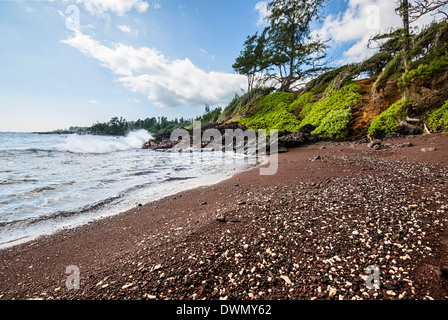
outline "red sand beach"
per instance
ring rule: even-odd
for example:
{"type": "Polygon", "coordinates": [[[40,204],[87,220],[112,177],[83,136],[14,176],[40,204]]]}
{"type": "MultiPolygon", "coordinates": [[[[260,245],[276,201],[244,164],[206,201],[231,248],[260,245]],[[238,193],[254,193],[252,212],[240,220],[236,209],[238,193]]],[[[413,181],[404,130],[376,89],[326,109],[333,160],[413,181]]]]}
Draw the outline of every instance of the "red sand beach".
{"type": "Polygon", "coordinates": [[[238,174],[220,183],[183,192],[111,217],[0,251],[0,299],[264,299],[445,299],[448,295],[447,227],[448,191],[448,134],[400,138],[381,142],[387,147],[376,151],[365,144],[324,142],[294,149],[279,155],[279,171],[274,176],[260,176],[258,167],[238,174]],[[366,268],[373,265],[380,269],[380,289],[366,289],[366,268]],[[66,268],[72,265],[79,269],[80,280],[79,289],[68,289],[66,268]],[[396,147],[401,142],[412,142],[412,147],[396,147]],[[435,147],[436,151],[422,152],[422,148],[435,147]]]}

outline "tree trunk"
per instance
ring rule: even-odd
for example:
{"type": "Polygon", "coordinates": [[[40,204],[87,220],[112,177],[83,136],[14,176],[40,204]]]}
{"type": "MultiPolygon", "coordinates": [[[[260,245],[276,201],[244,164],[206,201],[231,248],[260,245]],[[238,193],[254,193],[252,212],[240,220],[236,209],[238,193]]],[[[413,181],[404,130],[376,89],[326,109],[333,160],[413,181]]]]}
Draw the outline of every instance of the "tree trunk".
{"type": "MultiPolygon", "coordinates": [[[[409,0],[402,0],[401,6],[403,7],[401,9],[403,22],[404,32],[404,48],[403,63],[406,71],[409,63],[410,41],[410,32],[409,11],[409,0]]],[[[409,88],[406,84],[404,95],[405,99],[409,99],[410,92],[409,88]]]]}

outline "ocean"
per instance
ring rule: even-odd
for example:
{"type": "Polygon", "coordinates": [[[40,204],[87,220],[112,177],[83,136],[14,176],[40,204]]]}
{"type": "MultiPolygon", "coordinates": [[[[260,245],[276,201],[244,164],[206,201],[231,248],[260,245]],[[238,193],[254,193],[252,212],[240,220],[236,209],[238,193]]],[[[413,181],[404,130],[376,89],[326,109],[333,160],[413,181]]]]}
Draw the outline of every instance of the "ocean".
{"type": "Polygon", "coordinates": [[[27,133],[0,133],[0,249],[8,247],[34,239],[42,235],[47,235],[62,229],[75,227],[91,221],[122,212],[142,204],[148,203],[190,188],[216,183],[252,166],[255,161],[243,155],[229,152],[202,152],[178,153],[162,152],[142,149],[142,145],[152,137],[148,132],[142,130],[130,133],[125,137],[100,136],[71,134],[67,135],[52,134],[46,135],[27,133]]]}

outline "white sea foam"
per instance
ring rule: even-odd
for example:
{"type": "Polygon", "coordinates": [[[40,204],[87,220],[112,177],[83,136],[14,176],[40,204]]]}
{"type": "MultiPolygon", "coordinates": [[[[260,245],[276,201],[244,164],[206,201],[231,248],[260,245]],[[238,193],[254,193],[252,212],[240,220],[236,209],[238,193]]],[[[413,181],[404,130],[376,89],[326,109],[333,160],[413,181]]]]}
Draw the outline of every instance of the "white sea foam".
{"type": "Polygon", "coordinates": [[[100,154],[139,148],[141,148],[144,143],[151,139],[151,135],[145,130],[140,130],[131,132],[125,137],[107,137],[87,135],[79,135],[75,134],[67,136],[66,140],[62,143],[54,146],[54,150],[77,153],[93,153],[100,154]]]}

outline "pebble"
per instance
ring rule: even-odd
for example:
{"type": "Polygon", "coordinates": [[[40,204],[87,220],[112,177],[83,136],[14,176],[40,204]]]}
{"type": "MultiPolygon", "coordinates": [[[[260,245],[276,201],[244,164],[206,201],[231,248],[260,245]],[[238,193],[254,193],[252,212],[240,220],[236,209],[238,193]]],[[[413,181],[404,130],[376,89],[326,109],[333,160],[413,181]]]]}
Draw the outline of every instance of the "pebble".
{"type": "Polygon", "coordinates": [[[428,147],[430,148],[422,148],[421,151],[424,152],[433,152],[437,150],[437,149],[433,147],[428,147]]]}

